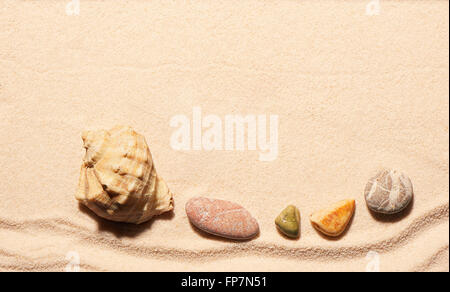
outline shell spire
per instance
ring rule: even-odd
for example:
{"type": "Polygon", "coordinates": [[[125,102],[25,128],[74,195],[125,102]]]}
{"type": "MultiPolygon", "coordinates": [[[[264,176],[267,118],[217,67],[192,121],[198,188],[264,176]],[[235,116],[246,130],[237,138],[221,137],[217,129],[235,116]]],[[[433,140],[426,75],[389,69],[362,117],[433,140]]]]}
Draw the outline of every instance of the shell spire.
{"type": "Polygon", "coordinates": [[[163,179],[159,177],[155,169],[150,151],[144,137],[136,132],[132,128],[124,126],[116,126],[110,130],[88,131],[83,132],[82,137],[86,151],[81,168],[78,190],[75,196],[77,200],[89,208],[99,216],[109,220],[139,224],[149,220],[153,217],[173,209],[173,196],[163,179]]]}

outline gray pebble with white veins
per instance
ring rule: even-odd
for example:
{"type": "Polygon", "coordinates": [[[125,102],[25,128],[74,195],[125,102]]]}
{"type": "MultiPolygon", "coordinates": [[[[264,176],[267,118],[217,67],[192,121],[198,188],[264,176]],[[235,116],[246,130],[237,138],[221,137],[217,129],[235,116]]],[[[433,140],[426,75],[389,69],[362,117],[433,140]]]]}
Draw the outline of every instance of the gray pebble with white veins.
{"type": "Polygon", "coordinates": [[[408,206],[412,200],[413,196],[413,187],[411,181],[408,176],[395,170],[385,169],[378,172],[377,175],[370,179],[365,188],[365,198],[368,206],[372,211],[385,214],[392,214],[400,212],[408,206]]]}

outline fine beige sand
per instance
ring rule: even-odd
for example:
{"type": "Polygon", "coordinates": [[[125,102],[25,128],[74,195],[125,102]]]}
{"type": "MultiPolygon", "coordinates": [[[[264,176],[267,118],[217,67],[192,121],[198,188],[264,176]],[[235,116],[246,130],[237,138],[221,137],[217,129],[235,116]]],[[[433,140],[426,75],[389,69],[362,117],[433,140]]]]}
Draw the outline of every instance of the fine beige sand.
{"type": "Polygon", "coordinates": [[[380,15],[366,15],[367,0],[318,0],[104,1],[80,0],[80,15],[66,15],[66,0],[19,1],[0,0],[0,271],[62,271],[76,267],[78,254],[81,271],[365,271],[379,265],[380,271],[449,271],[449,1],[381,0],[380,15]],[[79,206],[74,197],[83,153],[81,130],[109,128],[117,124],[130,125],[146,137],[159,173],[175,194],[175,211],[139,226],[108,222],[79,206]],[[258,161],[258,151],[176,151],[170,146],[172,116],[182,114],[192,118],[193,106],[200,106],[204,114],[223,116],[230,114],[274,114],[279,116],[278,158],[270,162],[258,161]],[[240,243],[211,237],[197,231],[189,224],[184,209],[185,201],[196,195],[231,200],[247,208],[259,222],[261,231],[256,240],[240,243]],[[365,205],[363,191],[368,178],[382,165],[404,171],[412,178],[415,194],[413,205],[399,215],[389,217],[372,215],[365,205]],[[344,198],[356,198],[356,213],[345,235],[333,240],[323,237],[312,228],[308,219],[310,212],[344,198]],[[301,211],[301,236],[299,240],[287,240],[276,231],[274,219],[287,204],[295,204],[301,211]]]}

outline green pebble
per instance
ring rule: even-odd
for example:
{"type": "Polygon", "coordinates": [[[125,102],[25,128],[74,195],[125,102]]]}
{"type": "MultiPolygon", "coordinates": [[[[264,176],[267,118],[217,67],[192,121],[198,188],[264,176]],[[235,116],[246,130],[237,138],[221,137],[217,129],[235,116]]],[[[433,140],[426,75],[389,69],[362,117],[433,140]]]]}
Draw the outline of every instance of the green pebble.
{"type": "Polygon", "coordinates": [[[289,205],[281,212],[275,220],[275,224],[282,233],[289,237],[294,238],[298,238],[300,231],[300,213],[298,209],[293,205],[289,205]]]}

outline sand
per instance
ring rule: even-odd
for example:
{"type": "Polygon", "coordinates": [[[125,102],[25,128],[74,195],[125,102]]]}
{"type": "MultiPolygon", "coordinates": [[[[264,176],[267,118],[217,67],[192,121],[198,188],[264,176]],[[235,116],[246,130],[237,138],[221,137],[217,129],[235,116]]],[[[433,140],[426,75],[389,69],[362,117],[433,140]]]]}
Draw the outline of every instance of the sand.
{"type": "Polygon", "coordinates": [[[144,1],[80,1],[80,15],[66,15],[67,0],[18,1],[0,0],[0,271],[57,271],[74,270],[89,271],[358,271],[375,270],[388,271],[449,271],[449,22],[448,1],[380,1],[380,15],[366,15],[367,1],[352,0],[144,1]],[[74,197],[83,153],[81,130],[109,128],[117,124],[130,125],[146,137],[159,173],[175,194],[175,211],[139,226],[108,222],[79,206],[74,197]],[[171,146],[171,117],[182,114],[192,118],[193,106],[200,106],[203,113],[222,117],[229,114],[279,115],[278,155],[274,161],[259,161],[257,151],[176,151],[171,146]],[[184,209],[185,201],[196,195],[231,200],[247,208],[259,222],[261,231],[257,239],[242,243],[218,239],[198,232],[189,224],[184,209]],[[375,216],[365,206],[363,190],[373,171],[382,166],[397,168],[411,177],[415,193],[414,203],[404,212],[392,217],[375,216]],[[335,201],[354,197],[357,202],[356,213],[346,233],[336,241],[323,237],[312,228],[308,219],[310,213],[335,201]],[[276,231],[274,219],[287,204],[295,204],[301,211],[301,236],[299,240],[287,240],[276,231]]]}

